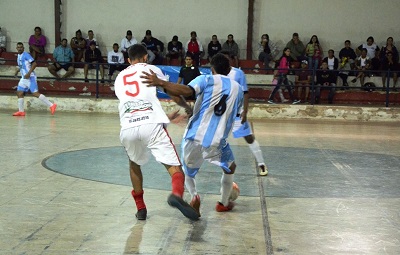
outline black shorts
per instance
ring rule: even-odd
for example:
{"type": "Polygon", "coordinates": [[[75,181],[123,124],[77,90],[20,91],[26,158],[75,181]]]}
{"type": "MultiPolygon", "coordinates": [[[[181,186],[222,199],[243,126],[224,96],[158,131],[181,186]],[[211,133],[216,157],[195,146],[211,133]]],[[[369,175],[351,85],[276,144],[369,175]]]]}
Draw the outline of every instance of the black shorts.
{"type": "Polygon", "coordinates": [[[54,63],[55,68],[56,66],[56,71],[58,71],[62,69],[65,69],[63,70],[68,71],[68,68],[73,65],[70,63],[61,64],[59,63],[54,63]]]}

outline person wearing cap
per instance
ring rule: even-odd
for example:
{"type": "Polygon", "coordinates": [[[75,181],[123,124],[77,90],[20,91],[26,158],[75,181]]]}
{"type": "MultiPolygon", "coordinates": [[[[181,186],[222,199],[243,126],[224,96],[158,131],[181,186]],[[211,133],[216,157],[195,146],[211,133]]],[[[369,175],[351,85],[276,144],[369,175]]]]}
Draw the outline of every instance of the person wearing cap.
{"type": "Polygon", "coordinates": [[[195,63],[196,66],[200,66],[200,60],[203,54],[203,48],[202,44],[201,44],[196,32],[194,31],[193,30],[190,34],[191,37],[189,41],[186,43],[185,48],[186,56],[189,52],[192,56],[192,58],[195,63]]]}
{"type": "MultiPolygon", "coordinates": [[[[120,44],[121,49],[121,53],[122,52],[125,59],[129,58],[128,57],[128,48],[133,45],[138,43],[136,39],[133,37],[131,29],[126,32],[126,37],[124,37],[121,41],[121,46],[120,44]]],[[[127,64],[127,61],[126,62],[127,64]]]]}
{"type": "Polygon", "coordinates": [[[101,63],[103,62],[103,58],[101,52],[97,47],[96,49],[96,43],[92,41],[90,44],[90,48],[89,49],[85,51],[85,61],[84,70],[85,82],[89,82],[88,77],[87,79],[88,73],[88,69],[91,68],[97,68],[97,64],[99,64],[99,66],[101,77],[101,83],[104,83],[104,69],[102,64],[101,63]]]}
{"type": "Polygon", "coordinates": [[[308,100],[310,89],[311,80],[312,74],[308,68],[308,61],[306,60],[302,60],[301,63],[301,70],[295,72],[295,85],[297,88],[297,98],[301,100],[302,96],[303,88],[304,90],[304,102],[307,102],[308,100]]]}
{"type": "Polygon", "coordinates": [[[149,30],[147,30],[145,36],[141,42],[142,42],[142,44],[146,46],[147,50],[153,52],[155,56],[154,60],[150,63],[155,65],[159,64],[159,65],[163,64],[163,60],[162,53],[164,49],[164,43],[157,39],[153,37],[152,36],[152,32],[149,30]]]}
{"type": "Polygon", "coordinates": [[[168,52],[166,55],[167,61],[167,65],[170,65],[170,60],[173,59],[178,59],[178,62],[180,66],[182,62],[182,51],[183,47],[182,43],[178,40],[178,36],[174,35],[176,36],[173,36],[172,41],[169,42],[167,47],[168,51],[168,52]]]}

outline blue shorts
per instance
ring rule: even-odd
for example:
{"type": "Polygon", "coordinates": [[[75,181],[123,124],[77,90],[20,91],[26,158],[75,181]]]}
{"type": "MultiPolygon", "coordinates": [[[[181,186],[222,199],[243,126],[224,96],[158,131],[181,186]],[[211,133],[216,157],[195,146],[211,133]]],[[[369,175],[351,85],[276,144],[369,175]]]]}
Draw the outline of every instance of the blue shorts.
{"type": "Polygon", "coordinates": [[[236,116],[232,131],[232,134],[234,138],[246,137],[247,136],[252,135],[252,131],[249,122],[246,121],[246,122],[242,124],[241,122],[241,118],[236,116]]]}
{"type": "Polygon", "coordinates": [[[225,171],[229,173],[230,169],[229,168],[234,161],[234,156],[230,147],[228,143],[226,142],[222,144],[218,147],[213,147],[205,148],[200,144],[194,141],[188,140],[183,140],[181,145],[182,151],[182,163],[183,169],[186,175],[193,178],[195,177],[201,166],[204,161],[207,161],[212,164],[216,165],[220,167],[225,171]]]}
{"type": "Polygon", "coordinates": [[[26,92],[30,91],[32,93],[38,92],[38,86],[37,81],[35,76],[32,76],[28,79],[21,78],[18,84],[17,91],[21,91],[26,92]]]}

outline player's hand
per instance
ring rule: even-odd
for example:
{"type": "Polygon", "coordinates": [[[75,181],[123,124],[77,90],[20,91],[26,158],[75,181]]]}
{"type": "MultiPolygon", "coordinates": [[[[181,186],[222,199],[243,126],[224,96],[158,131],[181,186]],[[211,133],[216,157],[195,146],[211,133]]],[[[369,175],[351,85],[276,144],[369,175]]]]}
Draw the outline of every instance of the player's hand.
{"type": "Polygon", "coordinates": [[[144,74],[139,77],[145,80],[142,82],[149,85],[146,86],[161,86],[161,81],[157,76],[152,70],[149,71],[152,73],[148,73],[144,71],[141,73],[144,74]]]}
{"type": "Polygon", "coordinates": [[[30,75],[31,74],[25,74],[24,77],[24,79],[29,79],[30,75]]]}
{"type": "Polygon", "coordinates": [[[186,117],[180,114],[179,113],[179,108],[177,111],[167,114],[168,118],[169,118],[171,123],[177,124],[181,122],[181,121],[186,117]]]}
{"type": "Polygon", "coordinates": [[[245,123],[247,120],[247,112],[244,112],[244,110],[241,114],[241,124],[245,123]]]}

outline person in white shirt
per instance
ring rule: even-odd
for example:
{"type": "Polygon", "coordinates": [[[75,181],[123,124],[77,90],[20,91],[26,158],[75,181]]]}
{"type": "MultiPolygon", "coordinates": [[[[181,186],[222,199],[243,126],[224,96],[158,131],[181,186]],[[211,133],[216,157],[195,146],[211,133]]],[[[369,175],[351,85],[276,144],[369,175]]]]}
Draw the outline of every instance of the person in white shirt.
{"type": "Polygon", "coordinates": [[[148,80],[144,83],[163,87],[170,95],[187,97],[195,95],[196,99],[192,115],[186,128],[181,146],[182,150],[183,166],[185,173],[185,184],[192,198],[191,204],[200,216],[200,198],[197,192],[195,178],[203,162],[207,161],[222,168],[223,173],[221,180],[221,200],[217,202],[215,209],[218,213],[233,210],[234,204],[230,197],[233,186],[233,180],[236,167],[233,154],[226,137],[231,133],[236,116],[240,113],[243,103],[243,91],[241,87],[238,83],[227,76],[230,70],[229,60],[222,54],[218,53],[211,59],[211,68],[213,75],[203,75],[199,76],[186,85],[168,82],[158,78],[155,74],[146,73],[143,77],[148,80]]]}
{"type": "Polygon", "coordinates": [[[197,220],[199,216],[192,206],[183,200],[184,186],[185,176],[182,170],[181,163],[177,153],[169,135],[166,129],[166,125],[170,122],[169,118],[164,111],[157,97],[156,87],[147,86],[141,76],[143,72],[153,73],[161,80],[166,80],[166,78],[158,67],[146,64],[148,56],[146,48],[142,44],[137,44],[130,47],[128,51],[130,66],[119,73],[115,82],[115,93],[119,100],[119,112],[121,128],[120,137],[121,143],[125,148],[130,161],[130,176],[133,188],[131,193],[135,201],[137,209],[136,216],[138,220],[145,220],[147,215],[147,209],[144,200],[143,179],[141,167],[148,161],[148,151],[149,149],[157,161],[164,165],[171,177],[172,181],[172,192],[167,199],[170,206],[175,207],[181,211],[183,215],[192,220],[197,220]]]}
{"type": "Polygon", "coordinates": [[[113,50],[108,52],[107,61],[109,65],[109,72],[108,74],[109,78],[109,82],[111,82],[112,77],[115,71],[121,71],[126,67],[124,64],[124,57],[122,53],[122,52],[119,51],[119,45],[116,43],[114,43],[113,46],[113,50]]]}
{"type": "Polygon", "coordinates": [[[128,30],[125,37],[121,40],[121,46],[120,44],[121,50],[121,51],[123,54],[125,59],[128,59],[128,51],[129,47],[133,45],[138,43],[136,39],[132,36],[132,31],[130,30],[128,30]]]}

